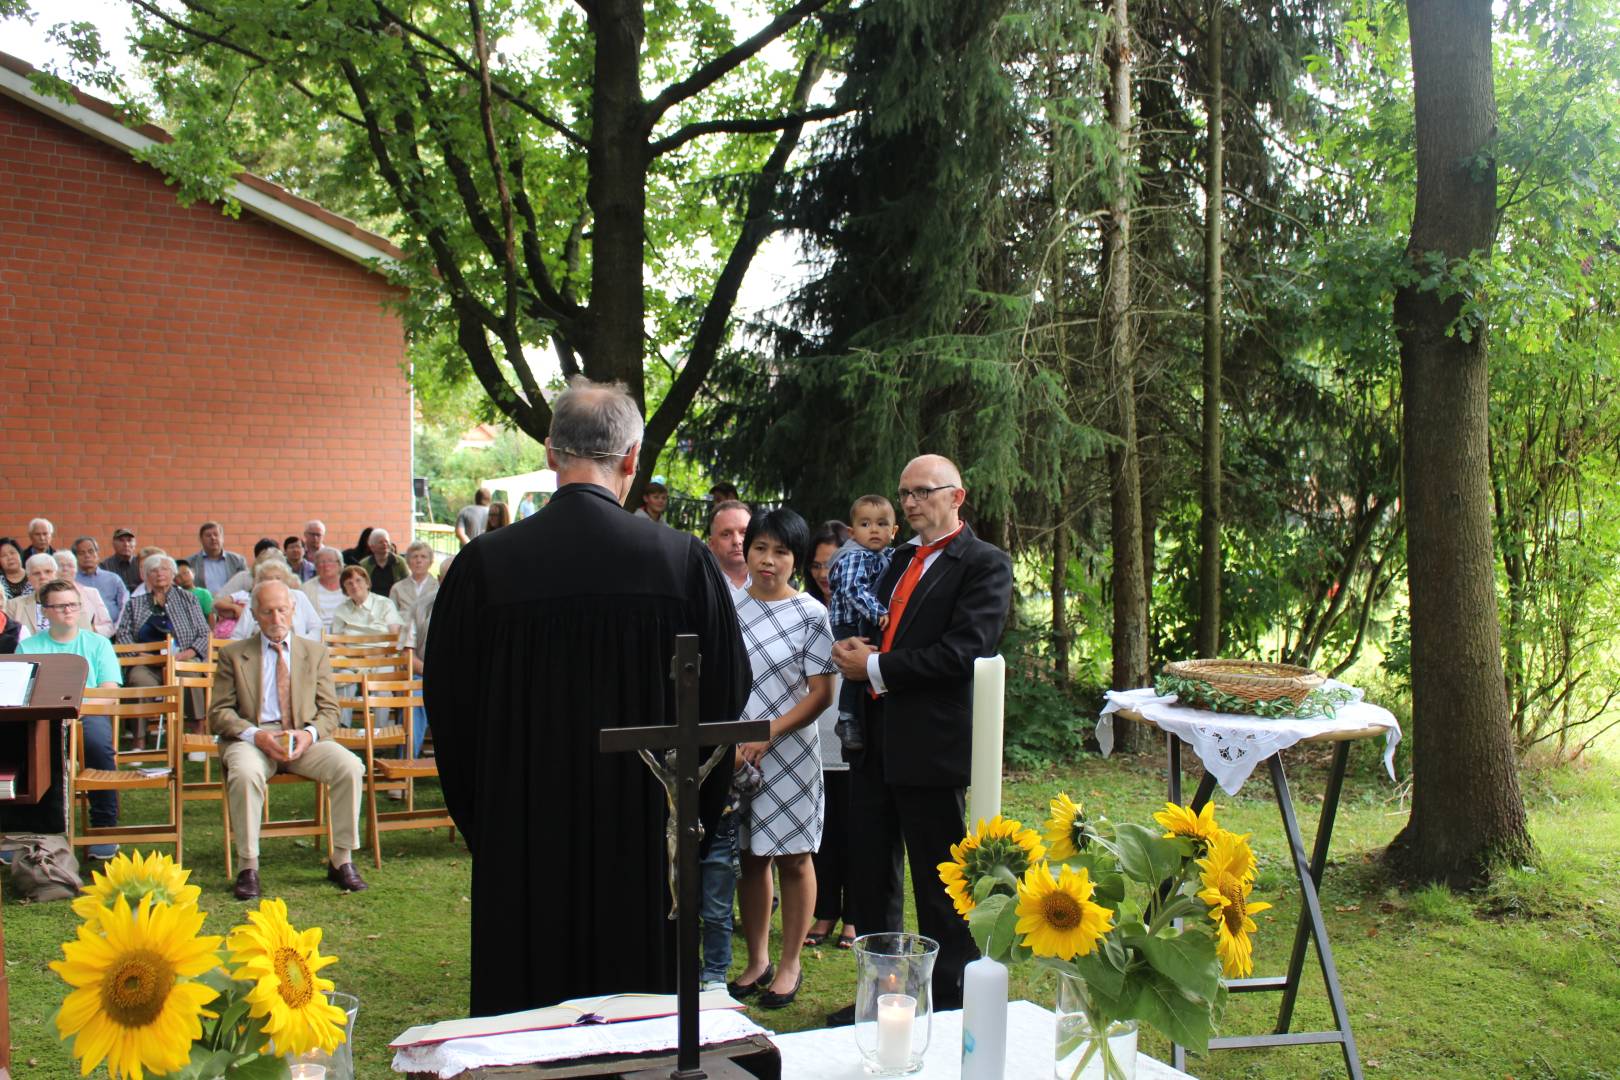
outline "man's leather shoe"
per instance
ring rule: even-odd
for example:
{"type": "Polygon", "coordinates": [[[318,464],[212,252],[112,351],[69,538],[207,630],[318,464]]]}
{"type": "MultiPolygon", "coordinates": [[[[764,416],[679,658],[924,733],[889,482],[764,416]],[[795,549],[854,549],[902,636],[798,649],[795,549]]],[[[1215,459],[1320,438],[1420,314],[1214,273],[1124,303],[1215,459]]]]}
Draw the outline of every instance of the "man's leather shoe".
{"type": "Polygon", "coordinates": [[[237,875],[233,891],[235,898],[244,901],[256,899],[260,897],[260,885],[256,869],[243,869],[237,875]]]}
{"type": "Polygon", "coordinates": [[[830,1028],[846,1026],[851,1026],[855,1021],[855,1006],[852,1004],[827,1015],[826,1026],[830,1028]]]}
{"type": "Polygon", "coordinates": [[[327,879],[346,892],[355,892],[367,890],[368,886],[359,875],[353,863],[349,862],[339,867],[334,867],[328,864],[327,879]]]}

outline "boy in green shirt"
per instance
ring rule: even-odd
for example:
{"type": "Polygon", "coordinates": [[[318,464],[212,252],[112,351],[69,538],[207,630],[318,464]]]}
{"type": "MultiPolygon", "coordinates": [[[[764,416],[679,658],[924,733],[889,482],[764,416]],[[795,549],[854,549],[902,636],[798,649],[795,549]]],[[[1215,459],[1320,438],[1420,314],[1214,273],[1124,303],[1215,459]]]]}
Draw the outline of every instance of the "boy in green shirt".
{"type": "MultiPolygon", "coordinates": [[[[88,665],[86,689],[123,686],[122,675],[115,651],[106,637],[79,628],[80,603],[76,587],[68,581],[54,580],[43,586],[37,600],[46,617],[48,629],[22,640],[17,647],[17,654],[71,654],[83,657],[88,665]]],[[[108,716],[84,716],[82,720],[85,766],[96,769],[116,769],[111,721],[108,716]]],[[[94,827],[115,826],[118,820],[117,793],[108,791],[90,793],[90,821],[94,827]]],[[[108,859],[118,852],[117,844],[90,845],[88,853],[91,858],[108,859]]]]}

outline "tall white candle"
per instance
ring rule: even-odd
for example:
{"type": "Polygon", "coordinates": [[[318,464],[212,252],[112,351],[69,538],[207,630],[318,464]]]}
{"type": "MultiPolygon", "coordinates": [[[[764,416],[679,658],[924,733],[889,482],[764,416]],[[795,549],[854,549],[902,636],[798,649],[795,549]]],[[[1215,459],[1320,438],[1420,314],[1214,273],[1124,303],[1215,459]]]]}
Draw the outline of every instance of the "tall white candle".
{"type": "Polygon", "coordinates": [[[996,817],[1001,808],[1005,680],[1006,665],[1003,656],[979,658],[974,661],[972,755],[970,779],[971,787],[971,824],[996,817]]]}
{"type": "Polygon", "coordinates": [[[879,1066],[886,1069],[903,1069],[910,1066],[912,1033],[915,1018],[916,998],[903,994],[884,994],[879,996],[877,1004],[877,1056],[879,1066]]]}
{"type": "Polygon", "coordinates": [[[963,1036],[961,1080],[1003,1080],[1006,1060],[1008,999],[1008,971],[1005,965],[985,956],[966,965],[964,971],[962,1029],[963,1036]]]}

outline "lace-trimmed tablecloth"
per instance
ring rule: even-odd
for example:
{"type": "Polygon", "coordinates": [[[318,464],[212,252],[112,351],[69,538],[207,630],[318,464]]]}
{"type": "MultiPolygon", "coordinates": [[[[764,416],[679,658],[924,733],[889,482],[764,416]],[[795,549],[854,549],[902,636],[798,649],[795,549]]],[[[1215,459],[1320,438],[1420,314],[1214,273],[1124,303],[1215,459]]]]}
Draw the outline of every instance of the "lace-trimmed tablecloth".
{"type": "Polygon", "coordinates": [[[1384,728],[1385,746],[1383,760],[1392,781],[1394,749],[1402,737],[1398,721],[1387,709],[1365,702],[1361,691],[1330,679],[1326,687],[1350,690],[1354,700],[1338,708],[1334,717],[1267,719],[1253,716],[1219,713],[1177,705],[1176,695],[1161,696],[1151,687],[1125,691],[1109,690],[1096,729],[1096,737],[1105,758],[1113,749],[1113,714],[1123,709],[1134,711],[1191,745],[1204,766],[1228,795],[1235,795],[1260,762],[1298,742],[1344,732],[1384,728]]]}

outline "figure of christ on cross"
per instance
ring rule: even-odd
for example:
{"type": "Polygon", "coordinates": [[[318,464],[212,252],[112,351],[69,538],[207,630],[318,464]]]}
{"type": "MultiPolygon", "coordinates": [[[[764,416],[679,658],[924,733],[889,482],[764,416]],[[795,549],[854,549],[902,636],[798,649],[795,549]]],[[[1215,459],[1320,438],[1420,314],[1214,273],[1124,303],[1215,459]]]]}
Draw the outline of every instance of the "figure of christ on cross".
{"type": "MultiPolygon", "coordinates": [[[[669,797],[671,815],[669,825],[672,916],[678,919],[677,991],[678,997],[678,1063],[671,1080],[701,1080],[712,1075],[700,1065],[698,991],[699,961],[699,845],[704,834],[699,818],[698,793],[702,781],[725,755],[728,745],[770,739],[769,720],[702,723],[699,719],[700,652],[697,635],[677,635],[671,677],[676,684],[676,724],[646,727],[608,729],[600,732],[600,749],[605,753],[637,751],[651,767],[669,797]],[[702,745],[720,746],[700,765],[702,745]],[[653,752],[667,751],[661,760],[653,752]]],[[[717,1062],[712,1076],[731,1075],[735,1067],[717,1062]]]]}

